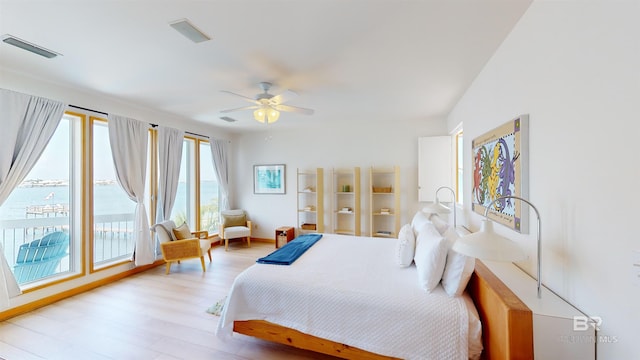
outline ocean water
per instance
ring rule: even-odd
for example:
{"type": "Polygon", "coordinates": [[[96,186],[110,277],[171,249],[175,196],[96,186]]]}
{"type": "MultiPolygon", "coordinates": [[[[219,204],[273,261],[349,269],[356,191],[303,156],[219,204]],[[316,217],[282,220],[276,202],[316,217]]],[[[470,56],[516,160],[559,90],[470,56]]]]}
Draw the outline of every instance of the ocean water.
{"type": "MultiPolygon", "coordinates": [[[[27,219],[27,208],[34,206],[46,206],[63,208],[70,203],[68,186],[43,186],[39,187],[17,187],[0,208],[0,220],[27,219]]],[[[118,184],[109,184],[107,185],[99,185],[94,187],[94,215],[125,214],[135,212],[135,203],[131,200],[127,196],[118,184]]],[[[217,182],[213,181],[204,181],[201,187],[202,204],[208,203],[217,196],[218,192],[217,182]]],[[[179,183],[176,198],[175,209],[182,209],[186,208],[186,183],[179,183]]]]}
{"type": "MultiPolygon", "coordinates": [[[[12,269],[18,256],[19,248],[22,244],[41,238],[52,231],[66,231],[69,227],[69,185],[61,186],[24,186],[16,188],[0,208],[0,243],[9,265],[12,269]],[[56,209],[52,212],[44,211],[50,209],[56,209]]],[[[96,229],[94,240],[94,261],[97,263],[126,256],[132,251],[133,244],[131,236],[133,223],[124,219],[135,212],[135,203],[129,199],[119,185],[113,184],[95,185],[94,190],[94,216],[96,229]],[[97,220],[99,215],[115,215],[102,217],[102,221],[97,220]]],[[[215,204],[218,192],[217,182],[212,181],[201,184],[201,207],[208,211],[203,218],[203,226],[208,227],[215,226],[217,206],[208,206],[215,204]]],[[[187,201],[186,183],[179,183],[174,213],[182,213],[179,219],[185,219],[184,212],[187,201]]],[[[55,273],[68,271],[70,266],[68,257],[64,257],[55,273]]]]}

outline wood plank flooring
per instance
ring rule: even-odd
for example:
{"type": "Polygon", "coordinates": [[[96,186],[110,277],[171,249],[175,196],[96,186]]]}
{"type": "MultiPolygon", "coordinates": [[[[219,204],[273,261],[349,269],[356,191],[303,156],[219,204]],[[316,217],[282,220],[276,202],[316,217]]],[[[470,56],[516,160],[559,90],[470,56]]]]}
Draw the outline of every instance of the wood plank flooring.
{"type": "Polygon", "coordinates": [[[206,309],[226,295],[236,275],[254,263],[256,259],[274,251],[273,244],[254,242],[250,248],[239,242],[231,244],[228,252],[224,252],[224,246],[212,249],[213,262],[209,264],[206,255],[207,272],[203,273],[198,259],[185,261],[172,266],[170,275],[165,275],[165,266],[160,266],[145,272],[50,305],[0,323],[0,358],[10,360],[53,359],[151,359],[158,360],[181,359],[331,359],[335,358],[267,342],[236,334],[230,341],[224,342],[214,336],[219,317],[207,313],[206,309]]]}

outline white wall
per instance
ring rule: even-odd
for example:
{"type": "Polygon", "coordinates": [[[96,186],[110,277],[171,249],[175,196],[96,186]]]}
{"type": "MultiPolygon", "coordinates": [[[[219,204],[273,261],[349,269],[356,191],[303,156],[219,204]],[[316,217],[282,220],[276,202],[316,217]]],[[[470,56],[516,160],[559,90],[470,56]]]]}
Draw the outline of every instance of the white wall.
{"type": "MultiPolygon", "coordinates": [[[[530,199],[540,210],[542,219],[543,263],[543,282],[589,315],[603,317],[600,335],[609,336],[615,343],[598,342],[598,359],[627,359],[640,355],[640,287],[632,283],[632,250],[640,250],[640,241],[637,234],[640,171],[636,143],[640,129],[637,112],[640,89],[640,3],[636,1],[535,1],[448,117],[449,128],[464,121],[465,153],[471,153],[470,143],[473,138],[523,113],[530,113],[530,199]]],[[[520,237],[502,227],[502,233],[527,245],[535,261],[535,233],[520,237]]],[[[473,229],[477,228],[479,217],[470,213],[470,194],[466,192],[464,200],[467,221],[473,229]]],[[[471,189],[471,158],[465,157],[465,189],[471,189]]]]}
{"type": "MultiPolygon", "coordinates": [[[[408,122],[388,119],[386,127],[363,127],[362,122],[345,120],[339,128],[325,127],[321,118],[314,118],[312,129],[302,130],[279,131],[277,123],[264,132],[244,134],[233,139],[234,192],[232,205],[246,209],[252,220],[258,227],[252,236],[273,239],[275,228],[286,225],[295,227],[297,223],[297,195],[296,191],[297,168],[306,169],[324,168],[325,177],[325,231],[329,231],[330,217],[331,168],[360,167],[362,188],[361,197],[363,235],[369,233],[368,204],[369,168],[399,166],[401,178],[401,222],[408,223],[416,210],[420,208],[418,201],[417,180],[418,137],[447,134],[445,119],[408,122]],[[286,195],[253,195],[253,179],[252,172],[254,164],[286,164],[286,195]]],[[[278,121],[296,121],[283,117],[278,121]]]]}
{"type": "Polygon", "coordinates": [[[231,136],[224,130],[202,123],[193,121],[163,112],[134,105],[102,93],[81,90],[68,86],[48,82],[22,74],[9,71],[0,67],[0,87],[10,90],[36,96],[40,96],[64,102],[68,104],[108,113],[112,113],[147,122],[176,128],[202,135],[223,139],[227,139],[231,136]]]}

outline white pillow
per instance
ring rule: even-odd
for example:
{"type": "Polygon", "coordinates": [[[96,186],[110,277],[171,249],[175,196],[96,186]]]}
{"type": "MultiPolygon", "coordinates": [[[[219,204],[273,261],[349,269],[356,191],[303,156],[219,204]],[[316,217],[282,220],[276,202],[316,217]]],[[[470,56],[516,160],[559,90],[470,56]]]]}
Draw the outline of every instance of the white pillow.
{"type": "Polygon", "coordinates": [[[429,293],[440,283],[443,273],[446,261],[448,246],[444,237],[439,234],[433,224],[427,222],[420,230],[416,242],[416,250],[414,258],[418,274],[419,285],[429,293]]]}
{"type": "Polygon", "coordinates": [[[417,237],[420,229],[426,224],[431,222],[429,219],[428,215],[421,211],[418,211],[414,216],[411,222],[411,226],[416,237],[417,237]]]}
{"type": "Polygon", "coordinates": [[[445,234],[446,239],[449,249],[447,254],[445,268],[442,277],[442,285],[447,294],[452,297],[459,296],[463,293],[474,270],[475,264],[475,258],[463,255],[451,249],[454,243],[459,237],[455,231],[451,227],[445,234]]]}
{"type": "Polygon", "coordinates": [[[399,232],[398,238],[397,251],[397,264],[401,267],[408,267],[412,264],[415,253],[415,249],[416,243],[415,236],[410,224],[405,224],[407,225],[402,226],[399,232]]]}
{"type": "Polygon", "coordinates": [[[436,214],[432,214],[429,218],[429,219],[435,226],[438,231],[441,235],[444,235],[446,231],[450,228],[449,224],[442,218],[438,215],[436,214]]]}

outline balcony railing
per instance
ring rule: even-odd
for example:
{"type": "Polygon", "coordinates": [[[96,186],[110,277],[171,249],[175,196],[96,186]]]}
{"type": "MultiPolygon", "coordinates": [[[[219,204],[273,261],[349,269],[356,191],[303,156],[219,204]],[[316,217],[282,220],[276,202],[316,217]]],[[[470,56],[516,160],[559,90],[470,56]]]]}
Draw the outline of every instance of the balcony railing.
{"type": "MultiPolygon", "coordinates": [[[[133,232],[134,228],[134,214],[114,214],[110,215],[94,215],[94,229],[93,234],[94,242],[93,246],[94,264],[102,264],[130,257],[134,248],[133,232]]],[[[70,220],[68,216],[57,216],[53,217],[46,217],[22,219],[0,220],[0,242],[9,265],[12,269],[15,264],[20,246],[40,238],[49,233],[56,231],[62,231],[69,232],[70,220]]],[[[69,255],[60,262],[56,274],[71,271],[69,255]]],[[[70,248],[74,248],[74,238],[73,235],[70,239],[70,248]]]]}
{"type": "Polygon", "coordinates": [[[134,227],[134,214],[114,214],[112,215],[98,215],[94,217],[94,246],[93,250],[94,256],[94,264],[99,264],[116,260],[132,256],[134,248],[134,241],[133,237],[134,227]]]}

